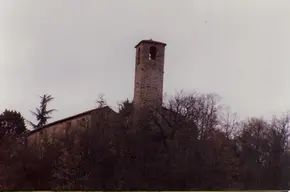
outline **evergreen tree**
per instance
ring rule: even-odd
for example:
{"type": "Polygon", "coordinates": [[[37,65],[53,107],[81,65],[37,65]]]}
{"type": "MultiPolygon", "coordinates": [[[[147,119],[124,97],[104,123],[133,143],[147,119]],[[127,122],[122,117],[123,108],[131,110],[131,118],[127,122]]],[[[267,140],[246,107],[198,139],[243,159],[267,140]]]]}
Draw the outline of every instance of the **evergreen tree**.
{"type": "Polygon", "coordinates": [[[34,129],[37,129],[47,124],[48,119],[53,118],[49,115],[53,112],[57,110],[56,109],[52,109],[48,110],[46,105],[54,99],[51,95],[43,94],[45,95],[39,97],[41,98],[40,106],[38,109],[37,107],[35,112],[31,111],[34,116],[36,117],[37,121],[37,123],[35,124],[30,121],[29,120],[30,125],[32,125],[34,129]]]}

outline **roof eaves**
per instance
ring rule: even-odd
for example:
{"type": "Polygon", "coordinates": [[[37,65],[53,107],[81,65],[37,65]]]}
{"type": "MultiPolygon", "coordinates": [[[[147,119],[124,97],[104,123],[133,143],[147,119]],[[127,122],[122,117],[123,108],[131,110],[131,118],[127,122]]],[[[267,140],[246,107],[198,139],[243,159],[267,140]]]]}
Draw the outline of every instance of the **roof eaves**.
{"type": "Polygon", "coordinates": [[[111,108],[107,106],[106,107],[98,108],[86,111],[82,113],[76,114],[77,115],[70,116],[66,118],[58,120],[54,122],[48,124],[40,128],[33,130],[28,133],[28,136],[40,131],[53,125],[54,125],[65,122],[66,121],[79,117],[86,115],[99,110],[107,108],[111,108]]]}

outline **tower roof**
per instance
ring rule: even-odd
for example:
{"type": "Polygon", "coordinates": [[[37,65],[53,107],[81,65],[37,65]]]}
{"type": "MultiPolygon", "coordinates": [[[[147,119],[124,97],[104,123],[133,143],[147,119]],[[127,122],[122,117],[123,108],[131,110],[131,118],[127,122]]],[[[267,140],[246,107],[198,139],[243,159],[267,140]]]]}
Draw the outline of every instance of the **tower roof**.
{"type": "Polygon", "coordinates": [[[154,42],[151,38],[150,40],[143,40],[138,43],[135,47],[136,48],[137,47],[142,43],[146,43],[157,44],[161,44],[165,46],[166,46],[166,43],[155,41],[154,42]]]}

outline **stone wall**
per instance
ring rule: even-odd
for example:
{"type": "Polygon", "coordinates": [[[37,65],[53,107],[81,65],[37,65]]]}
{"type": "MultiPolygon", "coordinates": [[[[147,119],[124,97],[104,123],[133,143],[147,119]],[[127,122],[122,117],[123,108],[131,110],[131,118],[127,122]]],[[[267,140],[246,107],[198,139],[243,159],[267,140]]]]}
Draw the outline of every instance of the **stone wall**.
{"type": "MultiPolygon", "coordinates": [[[[73,131],[84,130],[85,128],[108,129],[108,127],[117,127],[116,125],[120,122],[119,115],[109,107],[101,108],[89,111],[79,115],[76,115],[72,117],[52,123],[44,127],[39,130],[33,131],[33,133],[28,136],[28,143],[37,142],[41,142],[44,136],[51,140],[59,136],[63,136],[68,133],[73,131]]],[[[113,134],[111,130],[104,130],[112,133],[107,134],[113,134]]]]}
{"type": "Polygon", "coordinates": [[[134,98],[134,109],[140,109],[144,107],[151,106],[162,106],[163,87],[164,69],[164,64],[165,44],[153,41],[146,41],[139,43],[136,47],[136,54],[135,75],[134,98]],[[150,51],[150,47],[154,47],[157,49],[156,58],[154,59],[149,59],[150,51]]]}
{"type": "Polygon", "coordinates": [[[76,118],[71,119],[62,121],[59,123],[52,124],[38,130],[28,136],[28,143],[35,142],[42,142],[43,136],[47,136],[49,140],[50,140],[56,137],[64,135],[69,131],[80,129],[85,127],[91,120],[91,114],[87,114],[85,115],[76,117],[76,118]]]}

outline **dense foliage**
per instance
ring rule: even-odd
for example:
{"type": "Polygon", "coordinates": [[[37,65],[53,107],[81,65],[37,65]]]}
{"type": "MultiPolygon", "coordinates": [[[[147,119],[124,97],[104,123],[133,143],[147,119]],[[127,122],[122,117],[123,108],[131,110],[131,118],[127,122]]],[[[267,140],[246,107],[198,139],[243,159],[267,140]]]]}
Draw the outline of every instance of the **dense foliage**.
{"type": "Polygon", "coordinates": [[[25,132],[26,131],[26,127],[24,119],[20,113],[16,111],[6,109],[1,115],[0,113],[0,140],[6,138],[8,138],[14,136],[18,136],[25,132]]]}
{"type": "Polygon", "coordinates": [[[42,145],[30,145],[26,147],[18,142],[2,142],[0,149],[1,164],[0,171],[0,188],[5,189],[43,189],[124,190],[140,189],[145,190],[198,190],[241,189],[286,189],[290,180],[290,154],[288,150],[288,141],[289,117],[285,116],[280,118],[274,117],[270,122],[260,118],[253,118],[237,123],[235,116],[219,104],[219,97],[213,94],[179,93],[165,104],[166,110],[156,111],[143,122],[135,125],[130,123],[132,114],[132,105],[127,99],[120,107],[121,124],[112,124],[104,119],[100,119],[91,127],[85,127],[84,132],[72,132],[50,142],[44,138],[42,145]]]}

